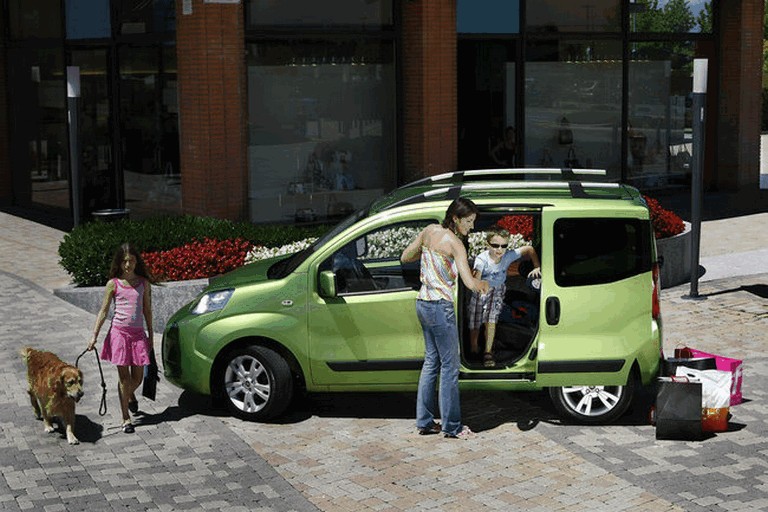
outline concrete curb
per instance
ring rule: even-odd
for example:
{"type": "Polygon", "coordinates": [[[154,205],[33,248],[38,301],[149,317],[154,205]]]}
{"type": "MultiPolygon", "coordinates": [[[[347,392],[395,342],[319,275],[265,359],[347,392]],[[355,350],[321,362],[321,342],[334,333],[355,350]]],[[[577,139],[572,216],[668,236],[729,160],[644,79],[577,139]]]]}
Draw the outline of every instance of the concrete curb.
{"type": "MultiPolygon", "coordinates": [[[[199,279],[186,281],[169,282],[152,286],[153,331],[160,332],[164,330],[168,320],[175,312],[195,298],[208,284],[208,279],[199,279]]],[[[54,295],[78,307],[95,315],[100,309],[104,295],[104,287],[77,287],[73,285],[53,290],[54,295]]]]}

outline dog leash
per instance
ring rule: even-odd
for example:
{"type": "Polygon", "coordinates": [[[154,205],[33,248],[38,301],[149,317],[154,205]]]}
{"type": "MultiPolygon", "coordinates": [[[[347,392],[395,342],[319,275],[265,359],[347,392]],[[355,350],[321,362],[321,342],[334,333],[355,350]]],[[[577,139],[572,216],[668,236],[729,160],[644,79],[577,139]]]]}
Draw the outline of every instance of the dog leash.
{"type": "MultiPolygon", "coordinates": [[[[102,392],[103,390],[99,412],[99,416],[104,416],[107,412],[107,405],[106,400],[107,390],[102,368],[98,355],[96,350],[93,350],[98,366],[100,374],[101,380],[102,392]]],[[[82,356],[88,352],[87,348],[77,357],[75,367],[78,367],[79,361],[82,356]]]]}

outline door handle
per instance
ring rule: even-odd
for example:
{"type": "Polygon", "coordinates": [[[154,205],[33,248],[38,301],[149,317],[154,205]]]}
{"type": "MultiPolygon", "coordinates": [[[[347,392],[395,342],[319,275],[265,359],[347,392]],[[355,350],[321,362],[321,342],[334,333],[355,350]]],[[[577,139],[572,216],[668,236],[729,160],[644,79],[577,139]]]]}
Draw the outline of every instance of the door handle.
{"type": "Polygon", "coordinates": [[[560,315],[560,305],[558,297],[548,297],[545,304],[546,318],[548,325],[556,325],[559,323],[560,315]]]}

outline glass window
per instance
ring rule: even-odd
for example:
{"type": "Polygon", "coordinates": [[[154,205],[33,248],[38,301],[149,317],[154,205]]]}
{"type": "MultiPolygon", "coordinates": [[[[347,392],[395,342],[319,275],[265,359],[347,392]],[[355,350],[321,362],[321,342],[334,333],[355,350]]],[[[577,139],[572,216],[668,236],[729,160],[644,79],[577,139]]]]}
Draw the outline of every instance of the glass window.
{"type": "Polygon", "coordinates": [[[650,222],[633,219],[577,218],[575,219],[559,219],[555,222],[554,230],[555,280],[559,287],[594,285],[613,282],[646,272],[651,271],[650,222]]]}
{"type": "Polygon", "coordinates": [[[560,0],[526,0],[526,11],[527,27],[530,32],[620,32],[620,24],[621,0],[593,0],[589,2],[571,2],[560,0]]]}
{"type": "Polygon", "coordinates": [[[66,84],[64,77],[63,53],[60,49],[39,50],[9,50],[8,72],[9,76],[9,104],[12,130],[10,135],[11,141],[12,163],[17,179],[14,179],[16,194],[22,204],[34,203],[61,209],[70,209],[66,84]]]}
{"type": "Polygon", "coordinates": [[[630,18],[630,30],[634,32],[677,33],[712,33],[712,1],[660,0],[630,0],[628,11],[630,18]]]}
{"type": "Polygon", "coordinates": [[[103,38],[110,37],[111,33],[111,29],[109,7],[109,0],[66,0],[66,23],[67,39],[103,38]]]}
{"type": "Polygon", "coordinates": [[[363,2],[356,0],[335,0],[331,3],[314,0],[246,0],[245,4],[246,12],[246,26],[250,28],[275,25],[316,25],[325,26],[352,25],[379,26],[392,24],[392,0],[367,0],[363,2]]]}
{"type": "Polygon", "coordinates": [[[124,35],[137,34],[170,32],[175,31],[175,0],[112,0],[117,12],[117,21],[119,29],[119,33],[124,35]]]}
{"type": "Polygon", "coordinates": [[[642,43],[631,43],[631,57],[628,74],[628,109],[627,132],[628,140],[627,167],[627,182],[646,190],[686,184],[690,181],[692,147],[691,100],[693,56],[693,45],[689,42],[646,42],[642,43]]]}
{"type": "Polygon", "coordinates": [[[51,38],[61,38],[61,24],[62,26],[60,3],[47,0],[8,0],[8,16],[9,34],[12,39],[51,38]]]}
{"type": "Polygon", "coordinates": [[[520,9],[519,0],[457,0],[457,32],[462,33],[514,34],[519,33],[520,21],[519,13],[520,9]]]}
{"type": "Polygon", "coordinates": [[[621,169],[621,111],[622,89],[621,45],[618,41],[552,40],[530,42],[526,50],[527,58],[525,84],[525,162],[527,167],[561,167],[606,169],[609,180],[619,181],[621,169]]]}
{"type": "Polygon", "coordinates": [[[249,45],[247,58],[249,139],[249,201],[252,220],[259,222],[285,221],[311,222],[342,217],[372,201],[395,184],[394,157],[395,82],[392,44],[376,42],[351,42],[335,43],[308,41],[295,43],[266,43],[249,45]]]}
{"type": "Polygon", "coordinates": [[[346,244],[320,265],[319,270],[333,270],[336,276],[337,293],[341,294],[359,292],[403,290],[419,287],[418,263],[403,265],[400,261],[401,253],[427,224],[438,222],[433,219],[386,226],[372,231],[346,244]]]}
{"type": "Polygon", "coordinates": [[[176,71],[175,46],[155,47],[140,47],[133,45],[119,49],[120,70],[120,131],[126,207],[130,208],[132,218],[161,213],[180,213],[181,199],[178,160],[178,111],[176,93],[176,71]]]}

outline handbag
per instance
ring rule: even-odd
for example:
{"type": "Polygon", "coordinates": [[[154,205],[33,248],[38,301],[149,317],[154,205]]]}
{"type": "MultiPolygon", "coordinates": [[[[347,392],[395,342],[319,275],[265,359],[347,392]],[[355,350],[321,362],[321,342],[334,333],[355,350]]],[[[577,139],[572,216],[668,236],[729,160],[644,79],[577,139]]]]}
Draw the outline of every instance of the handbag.
{"type": "Polygon", "coordinates": [[[159,372],[154,349],[150,351],[150,363],[144,367],[144,374],[142,390],[142,396],[154,401],[156,397],[156,391],[157,383],[160,379],[159,376],[159,372]]]}
{"type": "Polygon", "coordinates": [[[701,382],[702,386],[702,408],[701,419],[703,432],[722,432],[727,430],[731,387],[731,374],[725,371],[713,370],[700,370],[684,367],[678,367],[676,371],[677,376],[701,382]]]}
{"type": "Polygon", "coordinates": [[[675,357],[700,358],[715,358],[715,369],[730,372],[732,376],[732,383],[730,401],[731,406],[739,404],[743,402],[742,388],[743,378],[743,360],[718,355],[687,347],[679,347],[675,349],[675,357]]]}
{"type": "Polygon", "coordinates": [[[560,127],[558,131],[558,141],[560,145],[568,145],[573,143],[573,133],[570,127],[570,124],[567,118],[564,116],[560,122],[560,127]]]}
{"type": "Polygon", "coordinates": [[[576,156],[575,151],[573,147],[571,147],[568,152],[567,157],[564,162],[564,167],[569,169],[580,168],[581,164],[576,156]]]}
{"type": "Polygon", "coordinates": [[[702,419],[702,383],[692,381],[684,377],[659,377],[656,401],[656,439],[677,440],[699,440],[703,438],[702,419]]]}

